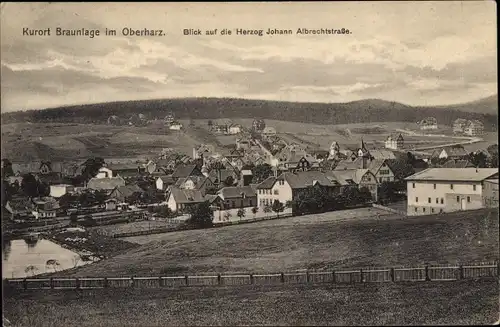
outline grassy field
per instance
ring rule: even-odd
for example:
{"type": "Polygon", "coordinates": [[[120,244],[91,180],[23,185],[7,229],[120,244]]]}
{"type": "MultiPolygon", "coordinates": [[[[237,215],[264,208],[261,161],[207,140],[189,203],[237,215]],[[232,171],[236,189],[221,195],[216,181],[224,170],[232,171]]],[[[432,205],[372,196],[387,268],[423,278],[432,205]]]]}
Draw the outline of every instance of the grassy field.
{"type": "Polygon", "coordinates": [[[2,155],[8,157],[11,161],[46,160],[56,161],[61,160],[86,158],[90,156],[115,157],[133,157],[157,155],[164,148],[173,148],[188,155],[192,155],[192,148],[202,141],[189,133],[178,131],[171,131],[162,124],[153,124],[146,127],[99,125],[81,124],[39,124],[25,123],[23,124],[14,124],[2,125],[2,155]]]}
{"type": "Polygon", "coordinates": [[[330,284],[259,287],[255,286],[224,288],[149,289],[123,289],[83,291],[38,291],[4,295],[4,315],[15,326],[42,327],[79,326],[220,326],[267,325],[272,326],[411,325],[490,325],[498,319],[498,300],[499,288],[497,280],[468,281],[396,284],[339,286],[330,284]]]}
{"type": "Polygon", "coordinates": [[[119,255],[76,270],[58,273],[62,275],[91,276],[135,275],[139,276],[193,274],[220,272],[279,272],[305,269],[326,270],[349,268],[400,266],[461,262],[461,263],[498,260],[499,255],[498,226],[498,210],[484,210],[452,213],[441,215],[404,218],[391,214],[376,217],[377,210],[357,209],[329,213],[211,229],[186,231],[129,238],[125,240],[145,244],[119,255]]]}

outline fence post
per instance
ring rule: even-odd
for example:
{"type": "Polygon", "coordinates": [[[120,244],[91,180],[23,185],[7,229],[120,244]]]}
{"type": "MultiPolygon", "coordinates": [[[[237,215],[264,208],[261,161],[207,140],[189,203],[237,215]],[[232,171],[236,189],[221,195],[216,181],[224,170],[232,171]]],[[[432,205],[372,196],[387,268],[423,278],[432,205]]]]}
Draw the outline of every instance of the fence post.
{"type": "Polygon", "coordinates": [[[310,283],[310,276],[309,271],[306,271],[306,279],[307,283],[310,283]]]}
{"type": "Polygon", "coordinates": [[[54,281],[52,276],[50,279],[50,288],[53,289],[54,289],[54,281]]]}
{"type": "Polygon", "coordinates": [[[285,281],[284,274],[282,271],[281,276],[281,283],[284,283],[285,281]]]}
{"type": "Polygon", "coordinates": [[[220,272],[217,277],[218,281],[218,285],[221,285],[222,284],[222,280],[220,272]]]}
{"type": "Polygon", "coordinates": [[[429,271],[429,267],[427,264],[425,267],[425,281],[430,281],[429,271]]]}
{"type": "Polygon", "coordinates": [[[159,287],[163,287],[162,277],[160,275],[159,280],[159,287]]]}
{"type": "Polygon", "coordinates": [[[135,284],[134,286],[135,282],[134,277],[131,277],[131,283],[130,284],[132,288],[135,286],[135,284]]]}
{"type": "Polygon", "coordinates": [[[332,271],[332,281],[335,285],[336,281],[336,276],[335,271],[332,271]]]}
{"type": "Polygon", "coordinates": [[[395,270],[394,268],[390,268],[390,277],[392,282],[395,282],[395,270]]]}
{"type": "Polygon", "coordinates": [[[363,269],[360,269],[360,273],[361,283],[364,283],[364,276],[363,269]]]}
{"type": "Polygon", "coordinates": [[[500,261],[498,261],[497,264],[497,276],[500,276],[500,261]]]}
{"type": "Polygon", "coordinates": [[[108,281],[107,277],[104,277],[104,288],[108,288],[108,281]]]}
{"type": "Polygon", "coordinates": [[[253,274],[250,274],[250,284],[254,284],[254,278],[253,274]]]}
{"type": "Polygon", "coordinates": [[[464,270],[463,265],[460,265],[459,268],[459,279],[464,279],[464,270]]]}
{"type": "Polygon", "coordinates": [[[80,289],[81,287],[80,283],[80,279],[79,278],[75,278],[76,284],[76,289],[80,289]]]}
{"type": "Polygon", "coordinates": [[[27,280],[25,277],[23,280],[23,286],[24,290],[27,290],[28,288],[27,280]]]}
{"type": "Polygon", "coordinates": [[[186,286],[189,286],[189,280],[188,275],[185,275],[185,282],[186,286]]]}

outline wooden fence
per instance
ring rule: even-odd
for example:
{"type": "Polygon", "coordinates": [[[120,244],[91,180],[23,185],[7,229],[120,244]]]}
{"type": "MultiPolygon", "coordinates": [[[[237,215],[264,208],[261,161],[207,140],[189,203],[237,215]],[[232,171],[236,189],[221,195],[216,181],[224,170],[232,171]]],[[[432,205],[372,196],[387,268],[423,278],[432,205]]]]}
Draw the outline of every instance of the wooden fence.
{"type": "Polygon", "coordinates": [[[152,288],[198,286],[228,286],[253,285],[302,284],[332,283],[337,284],[372,283],[398,282],[441,281],[449,281],[467,279],[490,278],[499,278],[500,264],[496,262],[478,265],[440,266],[431,266],[404,268],[374,268],[350,270],[326,271],[311,271],[265,274],[219,274],[215,275],[139,277],[60,278],[40,278],[4,279],[5,287],[28,290],[37,289],[87,289],[110,288],[125,288],[129,287],[144,288],[152,288]]]}

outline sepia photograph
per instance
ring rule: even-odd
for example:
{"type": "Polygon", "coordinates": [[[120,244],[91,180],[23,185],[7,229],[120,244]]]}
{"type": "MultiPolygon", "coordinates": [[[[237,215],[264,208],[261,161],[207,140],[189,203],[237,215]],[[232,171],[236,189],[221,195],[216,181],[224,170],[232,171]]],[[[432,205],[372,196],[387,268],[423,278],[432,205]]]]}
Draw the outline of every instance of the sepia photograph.
{"type": "Polygon", "coordinates": [[[499,325],[500,288],[497,39],[497,4],[493,1],[320,1],[316,2],[219,2],[207,3],[99,2],[2,2],[0,14],[1,102],[1,198],[3,327],[131,326],[274,326],[499,325]]]}

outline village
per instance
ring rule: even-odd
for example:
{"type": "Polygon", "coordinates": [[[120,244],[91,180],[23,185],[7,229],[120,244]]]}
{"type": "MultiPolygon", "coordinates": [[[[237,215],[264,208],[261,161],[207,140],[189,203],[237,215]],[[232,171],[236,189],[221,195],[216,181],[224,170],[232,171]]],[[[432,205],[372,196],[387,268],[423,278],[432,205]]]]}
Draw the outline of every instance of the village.
{"type": "MultiPolygon", "coordinates": [[[[383,146],[369,145],[362,139],[357,147],[347,148],[333,140],[329,149],[312,149],[306,145],[293,142],[278,135],[275,128],[266,124],[263,119],[255,119],[250,127],[244,127],[239,124],[216,124],[211,120],[207,120],[207,130],[215,135],[236,135],[236,143],[222,152],[216,151],[212,145],[201,144],[188,155],[166,147],[154,158],[133,159],[127,158],[89,158],[85,160],[69,162],[12,162],[7,158],[2,158],[2,174],[5,194],[2,209],[2,225],[15,230],[43,225],[42,231],[58,225],[66,219],[74,224],[79,220],[91,226],[107,217],[112,222],[125,222],[116,217],[129,217],[132,212],[135,219],[164,220],[176,226],[189,222],[191,226],[204,227],[324,212],[377,204],[395,208],[408,216],[442,213],[498,206],[498,151],[495,144],[486,149],[468,153],[460,144],[438,147],[425,151],[406,145],[404,131],[387,135],[383,146]],[[203,206],[205,213],[193,209],[203,206]]],[[[482,122],[457,119],[451,127],[454,135],[478,137],[484,133],[482,122]]],[[[149,124],[142,114],[124,121],[116,116],[109,117],[107,124],[140,125],[149,124]]],[[[437,130],[436,118],[429,117],[417,122],[421,132],[437,130]]],[[[184,128],[170,112],[163,120],[168,129],[179,130],[184,128]]]]}

